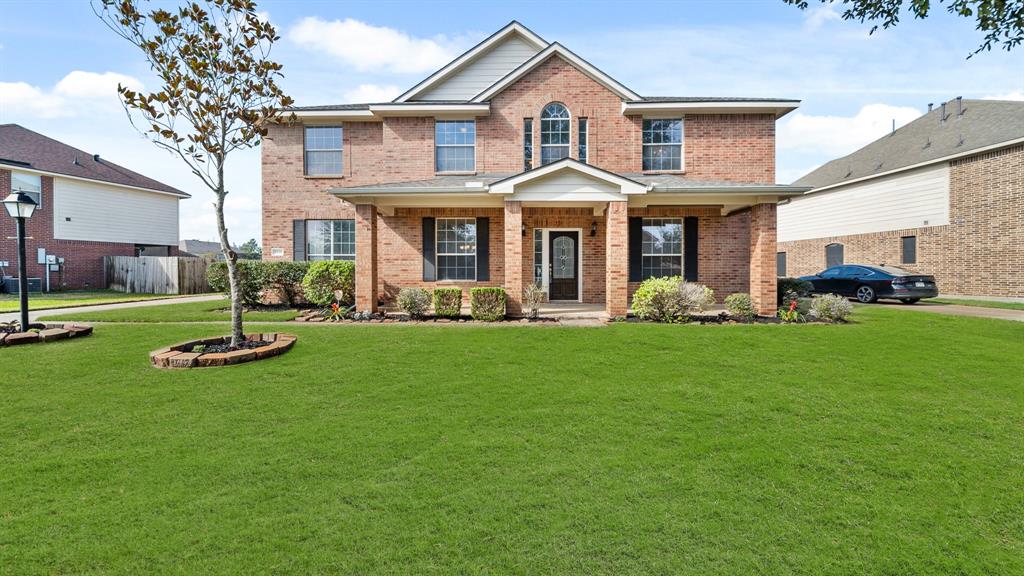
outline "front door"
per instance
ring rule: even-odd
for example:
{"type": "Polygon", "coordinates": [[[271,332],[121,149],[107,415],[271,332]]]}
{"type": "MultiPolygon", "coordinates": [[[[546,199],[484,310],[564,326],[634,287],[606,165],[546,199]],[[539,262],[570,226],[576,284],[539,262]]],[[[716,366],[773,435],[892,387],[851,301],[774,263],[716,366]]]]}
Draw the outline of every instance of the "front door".
{"type": "Polygon", "coordinates": [[[560,300],[579,300],[578,284],[579,274],[578,249],[579,231],[552,231],[549,235],[549,255],[550,259],[549,292],[549,299],[553,301],[560,300]]]}

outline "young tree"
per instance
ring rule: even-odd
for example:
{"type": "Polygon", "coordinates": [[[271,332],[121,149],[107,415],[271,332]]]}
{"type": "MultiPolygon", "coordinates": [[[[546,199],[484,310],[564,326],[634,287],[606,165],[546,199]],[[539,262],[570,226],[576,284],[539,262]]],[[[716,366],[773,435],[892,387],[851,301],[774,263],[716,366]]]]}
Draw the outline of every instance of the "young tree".
{"type": "MultiPolygon", "coordinates": [[[[1024,42],[1024,0],[938,0],[938,4],[945,3],[947,11],[958,16],[975,19],[976,29],[985,33],[983,41],[972,55],[992,48],[993,44],[1001,44],[1004,49],[1009,51],[1024,42]]],[[[870,32],[874,33],[880,25],[886,29],[895,26],[899,21],[901,11],[905,9],[916,18],[927,18],[932,2],[928,0],[819,0],[824,4],[841,4],[843,8],[842,19],[847,20],[855,19],[861,22],[870,22],[874,24],[870,32]]],[[[807,9],[812,0],[783,0],[788,4],[796,5],[799,9],[807,9]]]]}
{"type": "Polygon", "coordinates": [[[239,247],[239,251],[243,254],[259,257],[262,257],[262,250],[255,238],[251,238],[239,247]]]}
{"type": "Polygon", "coordinates": [[[161,84],[155,92],[137,92],[120,85],[118,91],[132,124],[157,145],[183,161],[213,193],[220,245],[227,264],[231,297],[232,327],[231,346],[236,349],[243,340],[240,280],[236,253],[229,241],[224,216],[224,204],[227,193],[224,175],[227,158],[234,151],[255,146],[266,133],[268,123],[278,116],[281,109],[293,103],[276,83],[281,76],[281,65],[269,59],[270,49],[278,37],[273,26],[258,16],[253,0],[206,0],[186,3],[176,9],[139,10],[139,0],[93,0],[93,10],[112,30],[142,51],[161,84]]]}

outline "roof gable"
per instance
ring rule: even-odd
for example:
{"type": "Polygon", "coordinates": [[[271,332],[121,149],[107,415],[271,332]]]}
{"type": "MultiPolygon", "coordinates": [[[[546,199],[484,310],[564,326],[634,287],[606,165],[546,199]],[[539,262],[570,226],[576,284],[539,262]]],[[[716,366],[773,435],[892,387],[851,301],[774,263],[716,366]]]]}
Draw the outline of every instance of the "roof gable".
{"type": "Polygon", "coordinates": [[[605,192],[614,190],[621,194],[644,194],[649,189],[647,185],[625,177],[570,158],[565,158],[556,162],[532,169],[510,177],[491,183],[488,192],[496,194],[510,194],[517,193],[535,185],[556,188],[564,184],[571,184],[574,189],[595,192],[605,192]]]}
{"type": "Polygon", "coordinates": [[[560,44],[556,42],[551,44],[546,48],[473,97],[472,102],[483,102],[487,101],[554,56],[560,57],[568,62],[595,81],[601,84],[624,100],[641,100],[642,98],[630,89],[560,44]]]}
{"type": "Polygon", "coordinates": [[[493,83],[548,46],[547,42],[520,23],[513,21],[395,99],[396,103],[424,100],[456,100],[467,101],[474,95],[493,83]]]}

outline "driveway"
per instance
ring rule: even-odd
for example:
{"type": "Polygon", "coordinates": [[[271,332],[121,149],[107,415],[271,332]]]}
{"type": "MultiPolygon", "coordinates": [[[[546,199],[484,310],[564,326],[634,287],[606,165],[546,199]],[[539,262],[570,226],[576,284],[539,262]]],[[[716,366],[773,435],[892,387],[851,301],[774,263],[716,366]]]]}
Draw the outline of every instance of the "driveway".
{"type": "MultiPolygon", "coordinates": [[[[35,321],[40,316],[76,313],[86,311],[93,311],[112,310],[137,307],[176,304],[191,302],[200,302],[220,299],[224,296],[217,294],[188,297],[172,298],[161,300],[154,300],[95,305],[42,310],[29,310],[29,322],[35,321]]],[[[9,313],[0,313],[0,322],[8,322],[19,320],[20,316],[19,311],[9,313]]]]}
{"type": "Polygon", "coordinates": [[[965,316],[997,319],[1024,322],[1024,310],[1016,310],[947,304],[920,302],[914,305],[905,305],[893,302],[879,301],[872,306],[887,306],[897,309],[958,316],[965,316]]]}

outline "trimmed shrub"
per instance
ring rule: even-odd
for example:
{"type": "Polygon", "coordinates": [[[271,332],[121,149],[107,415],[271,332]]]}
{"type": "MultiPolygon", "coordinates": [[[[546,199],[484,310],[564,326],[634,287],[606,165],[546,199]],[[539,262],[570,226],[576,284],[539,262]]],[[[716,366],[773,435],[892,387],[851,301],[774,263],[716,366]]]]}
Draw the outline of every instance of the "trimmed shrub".
{"type": "Polygon", "coordinates": [[[311,303],[325,306],[336,301],[342,304],[351,304],[354,300],[355,264],[350,261],[333,260],[312,262],[302,281],[304,297],[311,303]]]}
{"type": "Polygon", "coordinates": [[[523,301],[523,307],[530,318],[539,318],[539,307],[546,301],[547,296],[540,286],[534,283],[530,283],[524,290],[523,301]]]}
{"type": "Polygon", "coordinates": [[[777,304],[781,306],[783,303],[793,299],[808,297],[811,293],[813,289],[813,284],[806,280],[802,280],[798,278],[777,278],[777,304]]]}
{"type": "Polygon", "coordinates": [[[724,299],[725,306],[727,311],[731,316],[748,321],[754,318],[755,314],[750,294],[744,293],[734,293],[724,299]]]}
{"type": "Polygon", "coordinates": [[[504,289],[499,287],[483,287],[479,288],[471,288],[470,293],[471,314],[473,319],[483,321],[497,321],[503,319],[506,314],[506,293],[504,289]]]}
{"type": "MultiPolygon", "coordinates": [[[[249,306],[255,306],[261,303],[261,292],[264,280],[263,268],[259,266],[264,263],[259,261],[238,261],[237,265],[240,278],[240,296],[244,305],[249,306]]],[[[212,262],[207,269],[207,279],[212,289],[230,296],[230,285],[227,264],[223,262],[212,262]]]]}
{"type": "Polygon", "coordinates": [[[399,291],[397,299],[398,305],[401,310],[406,313],[412,318],[422,318],[427,312],[431,303],[431,294],[427,290],[420,288],[404,288],[399,291]]]}
{"type": "Polygon", "coordinates": [[[845,321],[852,312],[853,306],[847,298],[832,294],[818,295],[813,297],[810,304],[809,315],[817,319],[835,322],[838,321],[845,321]]]}
{"type": "Polygon", "coordinates": [[[454,287],[450,288],[435,288],[433,292],[433,297],[434,315],[441,317],[457,317],[461,314],[462,292],[461,288],[454,287]]]}
{"type": "Polygon", "coordinates": [[[643,281],[634,294],[632,306],[634,313],[641,319],[659,322],[674,322],[682,319],[695,312],[699,312],[714,303],[713,290],[701,284],[685,282],[678,276],[653,278],[643,281]]]}
{"type": "Polygon", "coordinates": [[[289,306],[297,304],[303,292],[302,282],[310,266],[310,262],[275,261],[273,262],[251,262],[262,269],[262,290],[268,290],[272,289],[277,291],[289,306]]]}

